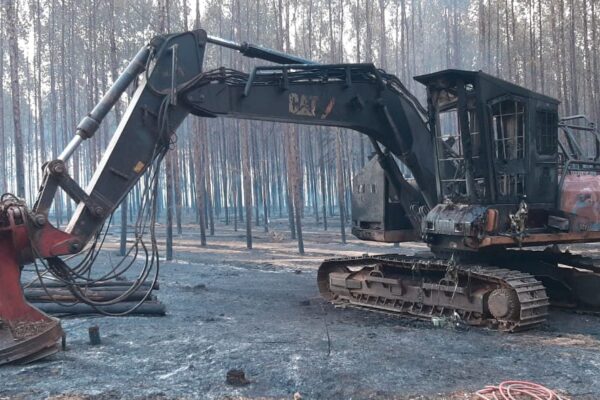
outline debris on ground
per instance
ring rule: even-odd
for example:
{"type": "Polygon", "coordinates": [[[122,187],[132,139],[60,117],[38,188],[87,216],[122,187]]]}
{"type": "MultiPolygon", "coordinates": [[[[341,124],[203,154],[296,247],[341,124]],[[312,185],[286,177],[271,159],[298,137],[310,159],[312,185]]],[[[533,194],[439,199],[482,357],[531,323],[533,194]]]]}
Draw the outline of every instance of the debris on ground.
{"type": "Polygon", "coordinates": [[[245,377],[245,373],[243,370],[239,369],[232,369],[227,372],[226,381],[229,384],[235,386],[244,386],[249,384],[251,382],[245,377]]]}
{"type": "Polygon", "coordinates": [[[541,343],[545,345],[562,346],[568,347],[571,346],[576,346],[588,348],[593,348],[600,349],[600,340],[596,337],[590,335],[576,334],[560,334],[555,337],[543,339],[541,343]]]}
{"type": "Polygon", "coordinates": [[[269,237],[271,241],[276,242],[281,242],[285,240],[285,235],[284,233],[272,230],[272,231],[269,232],[269,237]]]}
{"type": "Polygon", "coordinates": [[[431,318],[432,323],[434,327],[438,328],[442,328],[458,330],[468,330],[468,326],[462,319],[458,313],[454,312],[451,316],[445,317],[439,317],[435,316],[431,318]]]}

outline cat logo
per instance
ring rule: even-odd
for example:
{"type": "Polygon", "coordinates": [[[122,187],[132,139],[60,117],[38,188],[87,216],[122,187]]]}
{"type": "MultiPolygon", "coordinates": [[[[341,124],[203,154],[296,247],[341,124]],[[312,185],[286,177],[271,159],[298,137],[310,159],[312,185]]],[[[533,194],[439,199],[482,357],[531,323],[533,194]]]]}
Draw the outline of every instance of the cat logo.
{"type": "Polygon", "coordinates": [[[300,116],[316,117],[316,107],[317,109],[318,96],[309,96],[296,93],[289,93],[289,113],[300,116]]]}

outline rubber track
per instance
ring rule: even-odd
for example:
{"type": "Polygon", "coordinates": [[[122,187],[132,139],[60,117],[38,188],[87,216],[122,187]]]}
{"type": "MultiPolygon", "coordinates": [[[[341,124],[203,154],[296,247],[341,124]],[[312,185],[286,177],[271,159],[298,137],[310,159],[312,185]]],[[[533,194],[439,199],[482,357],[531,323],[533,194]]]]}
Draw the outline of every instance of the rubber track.
{"type": "Polygon", "coordinates": [[[386,254],[382,255],[329,259],[324,262],[319,269],[318,276],[319,289],[323,297],[335,304],[341,304],[379,310],[396,314],[407,314],[428,319],[434,316],[449,316],[458,313],[464,322],[470,325],[487,325],[502,331],[516,332],[535,328],[545,322],[548,313],[549,301],[543,284],[530,274],[512,270],[481,265],[453,265],[450,261],[434,258],[386,254]],[[329,272],[348,270],[348,267],[367,267],[378,263],[384,263],[387,267],[394,266],[409,272],[417,270],[426,271],[446,272],[450,268],[454,268],[458,274],[464,277],[470,276],[484,282],[515,290],[520,303],[520,315],[518,320],[514,321],[494,319],[491,315],[484,318],[461,309],[437,306],[429,306],[401,300],[395,298],[375,297],[353,292],[351,301],[344,300],[336,300],[336,296],[329,289],[329,272]]]}

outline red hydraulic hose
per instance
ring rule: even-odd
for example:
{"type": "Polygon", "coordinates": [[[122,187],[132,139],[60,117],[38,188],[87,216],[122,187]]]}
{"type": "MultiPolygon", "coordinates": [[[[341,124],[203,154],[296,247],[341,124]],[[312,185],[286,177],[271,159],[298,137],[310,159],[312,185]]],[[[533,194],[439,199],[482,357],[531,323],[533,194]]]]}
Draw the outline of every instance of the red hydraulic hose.
{"type": "Polygon", "coordinates": [[[562,397],[555,392],[541,385],[532,382],[524,381],[505,381],[496,386],[486,386],[486,388],[480,390],[475,393],[479,399],[488,400],[523,400],[527,399],[538,400],[568,400],[562,397]]]}

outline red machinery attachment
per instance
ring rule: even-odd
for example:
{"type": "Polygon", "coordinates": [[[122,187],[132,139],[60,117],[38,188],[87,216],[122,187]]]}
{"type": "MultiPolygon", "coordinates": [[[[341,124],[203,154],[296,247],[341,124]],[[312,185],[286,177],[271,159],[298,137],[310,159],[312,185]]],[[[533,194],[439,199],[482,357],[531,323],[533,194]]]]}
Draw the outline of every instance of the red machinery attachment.
{"type": "Polygon", "coordinates": [[[21,269],[20,265],[23,261],[23,255],[31,252],[27,224],[27,213],[24,207],[13,200],[0,202],[0,365],[13,362],[26,363],[34,361],[55,353],[59,350],[58,344],[62,337],[63,333],[59,320],[48,316],[26,302],[24,296],[20,281],[21,269]]]}
{"type": "Polygon", "coordinates": [[[561,210],[576,216],[588,224],[587,229],[589,230],[596,231],[600,229],[600,177],[596,175],[570,175],[565,176],[563,185],[561,189],[561,210]]]}

